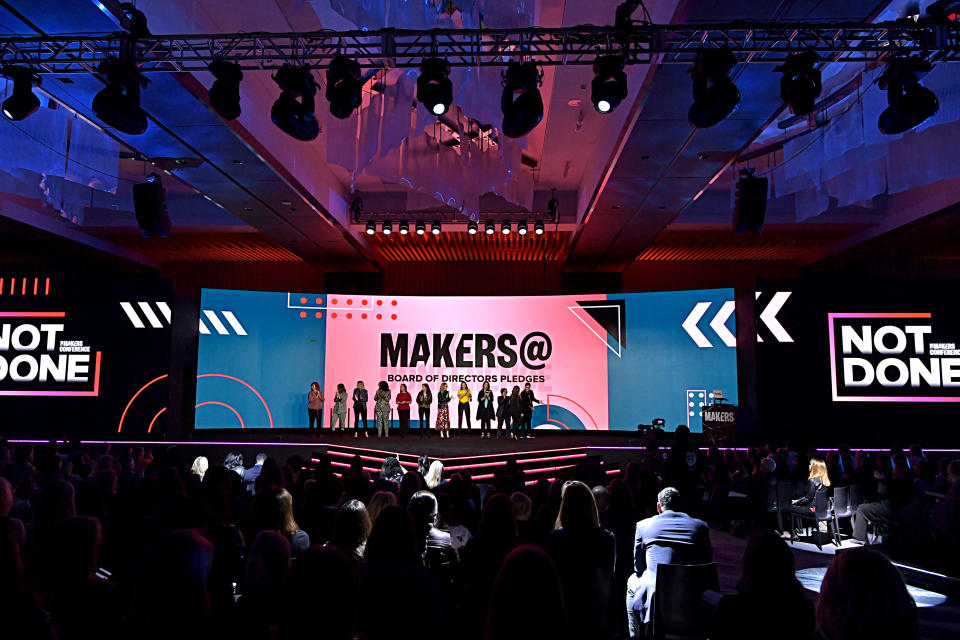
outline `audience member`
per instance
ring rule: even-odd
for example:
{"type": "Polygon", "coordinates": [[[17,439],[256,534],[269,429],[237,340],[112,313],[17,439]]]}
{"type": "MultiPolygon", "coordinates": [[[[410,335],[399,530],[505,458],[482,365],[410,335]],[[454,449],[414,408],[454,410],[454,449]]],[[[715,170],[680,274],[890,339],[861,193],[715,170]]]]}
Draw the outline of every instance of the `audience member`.
{"type": "Polygon", "coordinates": [[[358,562],[363,560],[365,546],[372,527],[371,519],[364,504],[357,500],[349,500],[340,508],[336,517],[330,543],[358,562]]]}
{"type": "Polygon", "coordinates": [[[523,545],[515,549],[507,556],[499,570],[490,598],[490,603],[484,635],[484,640],[523,640],[538,639],[563,640],[576,638],[568,630],[564,595],[557,569],[549,555],[537,546],[523,545]]]}
{"type": "Polygon", "coordinates": [[[742,561],[743,573],[737,585],[737,594],[724,596],[717,607],[711,640],[765,640],[770,637],[772,629],[777,629],[777,638],[781,640],[811,640],[814,636],[814,611],[812,603],[804,596],[803,588],[795,575],[793,554],[785,541],[772,531],[760,531],[750,535],[742,561]]]}
{"type": "Polygon", "coordinates": [[[558,569],[566,603],[570,630],[573,637],[607,637],[612,633],[611,614],[613,576],[616,559],[616,542],[612,533],[601,527],[594,494],[586,484],[573,480],[563,484],[561,502],[555,530],[550,534],[547,547],[558,569]]]}
{"type": "Polygon", "coordinates": [[[889,560],[868,548],[849,550],[835,556],[828,568],[822,583],[816,610],[816,627],[825,640],[859,640],[865,638],[889,638],[899,640],[915,640],[919,638],[916,604],[908,592],[902,577],[889,560]]]}
{"type": "Polygon", "coordinates": [[[629,577],[627,587],[627,606],[630,637],[642,636],[643,625],[650,623],[650,612],[656,588],[656,574],[658,564],[698,564],[712,561],[712,550],[707,523],[691,517],[682,511],[680,491],[672,487],[665,487],[657,496],[657,515],[638,522],[635,530],[634,559],[635,573],[629,577]]]}

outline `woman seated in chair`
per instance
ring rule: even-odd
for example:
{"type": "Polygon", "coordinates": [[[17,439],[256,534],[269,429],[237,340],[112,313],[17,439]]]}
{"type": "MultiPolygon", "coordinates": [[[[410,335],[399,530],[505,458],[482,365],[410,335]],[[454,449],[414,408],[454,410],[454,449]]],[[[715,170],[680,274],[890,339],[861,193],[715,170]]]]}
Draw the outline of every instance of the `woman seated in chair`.
{"type": "MultiPolygon", "coordinates": [[[[810,460],[809,473],[805,495],[795,500],[784,508],[784,512],[788,514],[793,513],[811,518],[815,513],[815,506],[818,502],[817,497],[824,498],[828,496],[831,491],[827,468],[823,460],[814,458],[810,460]]],[[[788,531],[783,534],[783,538],[790,538],[793,533],[788,531]]]]}

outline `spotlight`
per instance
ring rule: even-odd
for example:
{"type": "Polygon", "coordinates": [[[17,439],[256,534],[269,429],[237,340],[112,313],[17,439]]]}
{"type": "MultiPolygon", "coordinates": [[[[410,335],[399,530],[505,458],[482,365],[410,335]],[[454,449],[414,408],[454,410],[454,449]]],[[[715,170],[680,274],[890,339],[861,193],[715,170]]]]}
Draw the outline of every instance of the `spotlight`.
{"type": "Polygon", "coordinates": [[[239,88],[243,75],[240,65],[224,60],[216,60],[209,65],[208,69],[216,78],[208,93],[210,105],[221,117],[228,121],[236,119],[241,113],[239,88]]]}
{"type": "Polygon", "coordinates": [[[440,221],[436,220],[431,223],[431,233],[436,236],[441,233],[441,225],[440,221]]]}
{"type": "Polygon", "coordinates": [[[408,235],[409,231],[409,224],[405,221],[401,221],[399,224],[398,228],[401,235],[408,235]]]}
{"type": "Polygon", "coordinates": [[[502,222],[501,225],[501,233],[504,235],[509,235],[511,232],[511,224],[508,222],[502,222]]]}
{"type": "Polygon", "coordinates": [[[526,222],[520,222],[517,226],[517,231],[520,236],[525,236],[528,232],[528,227],[526,222]]]}
{"type": "Polygon", "coordinates": [[[504,74],[504,86],[501,97],[501,107],[503,118],[501,130],[507,137],[518,138],[527,134],[539,124],[544,114],[544,106],[539,88],[542,76],[533,62],[511,62],[504,74]]]}
{"type": "Polygon", "coordinates": [[[615,109],[628,94],[626,74],[623,70],[624,66],[624,58],[619,55],[605,55],[597,57],[594,63],[594,70],[595,76],[591,84],[591,99],[596,110],[601,113],[607,113],[615,109]]]}
{"type": "Polygon", "coordinates": [[[536,235],[543,235],[545,228],[543,220],[537,220],[534,224],[534,230],[536,235]]]}
{"type": "Polygon", "coordinates": [[[13,121],[20,121],[37,111],[40,105],[40,100],[33,92],[33,88],[39,86],[42,82],[40,76],[31,69],[20,66],[4,66],[0,74],[14,82],[11,94],[2,104],[2,111],[4,116],[13,121]]]}
{"type": "Polygon", "coordinates": [[[939,109],[939,101],[934,92],[918,83],[919,79],[933,68],[932,64],[920,58],[912,57],[892,60],[878,80],[878,85],[887,91],[888,107],[879,115],[878,126],[881,133],[888,135],[903,133],[918,126],[937,113],[939,109]]]}
{"type": "Polygon", "coordinates": [[[495,224],[492,222],[486,222],[484,226],[484,228],[486,235],[493,235],[495,232],[495,224]]]}
{"type": "Polygon", "coordinates": [[[815,52],[805,52],[792,55],[781,65],[776,66],[773,70],[783,72],[780,85],[781,98],[789,107],[791,112],[796,115],[806,115],[813,111],[817,99],[822,92],[821,74],[820,70],[816,68],[819,58],[815,52]]]}
{"type": "Polygon", "coordinates": [[[367,235],[374,235],[376,231],[376,224],[372,221],[367,221],[365,230],[367,235]]]}
{"type": "Polygon", "coordinates": [[[286,64],[272,77],[281,89],[281,94],[272,106],[271,118],[275,125],[290,136],[301,141],[311,141],[319,135],[319,125],[314,114],[316,86],[309,67],[300,67],[286,64]]]}
{"type": "Polygon", "coordinates": [[[416,100],[421,103],[434,115],[443,115],[449,108],[453,99],[452,83],[449,78],[450,68],[448,62],[439,58],[425,58],[421,63],[421,73],[417,80],[416,100]]]}
{"type": "Polygon", "coordinates": [[[392,232],[392,223],[389,221],[384,221],[382,224],[382,233],[385,235],[390,235],[392,232]]]}
{"type": "Polygon", "coordinates": [[[472,220],[467,223],[467,230],[470,235],[476,235],[478,228],[478,223],[472,220]]]}
{"type": "Polygon", "coordinates": [[[140,90],[145,88],[148,82],[132,63],[113,59],[102,62],[97,70],[107,78],[107,86],[94,97],[92,104],[93,111],[99,119],[109,126],[129,135],[139,135],[147,130],[147,115],[140,106],[140,90]]]}
{"type": "Polygon", "coordinates": [[[696,128],[706,128],[716,125],[732,113],[740,103],[741,98],[739,90],[728,75],[737,60],[733,53],[726,48],[705,50],[698,53],[691,71],[693,78],[693,95],[694,101],[688,112],[689,123],[696,128]]]}
{"type": "Polygon", "coordinates": [[[330,104],[330,113],[339,119],[345,119],[350,117],[354,110],[360,107],[362,100],[362,90],[363,82],[359,63],[345,56],[337,55],[332,60],[326,74],[327,80],[325,95],[330,104]]]}
{"type": "Polygon", "coordinates": [[[416,234],[419,235],[424,235],[426,230],[426,224],[422,221],[418,221],[415,226],[416,234]]]}

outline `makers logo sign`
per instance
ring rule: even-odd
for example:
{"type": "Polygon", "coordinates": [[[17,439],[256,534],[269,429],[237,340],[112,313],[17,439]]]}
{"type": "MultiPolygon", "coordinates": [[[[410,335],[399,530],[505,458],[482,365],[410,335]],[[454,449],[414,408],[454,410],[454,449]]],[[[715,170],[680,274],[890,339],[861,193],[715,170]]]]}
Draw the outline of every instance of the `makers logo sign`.
{"type": "Polygon", "coordinates": [[[41,312],[0,312],[0,396],[99,396],[101,352],[92,350],[83,340],[74,339],[67,334],[66,312],[45,311],[41,312]]]}
{"type": "Polygon", "coordinates": [[[833,401],[876,402],[960,402],[960,353],[953,339],[937,334],[931,313],[828,313],[832,394],[833,401]]]}

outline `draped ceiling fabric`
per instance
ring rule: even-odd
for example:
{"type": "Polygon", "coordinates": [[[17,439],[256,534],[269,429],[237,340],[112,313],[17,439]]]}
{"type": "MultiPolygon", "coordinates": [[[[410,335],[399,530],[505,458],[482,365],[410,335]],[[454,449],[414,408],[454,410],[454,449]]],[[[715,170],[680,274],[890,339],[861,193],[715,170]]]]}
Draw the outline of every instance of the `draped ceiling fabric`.
{"type": "MultiPolygon", "coordinates": [[[[29,198],[43,198],[60,216],[80,225],[83,221],[84,209],[92,205],[99,194],[117,194],[119,182],[119,143],[64,108],[51,109],[44,105],[28,118],[15,123],[0,117],[0,171],[8,176],[0,188],[5,192],[29,198]]],[[[13,84],[3,81],[2,98],[7,96],[13,84]]]]}
{"type": "Polygon", "coordinates": [[[887,106],[887,94],[874,83],[881,70],[865,71],[860,92],[829,111],[827,124],[805,135],[798,136],[784,145],[783,158],[772,171],[771,188],[774,198],[794,194],[796,221],[800,222],[814,217],[833,207],[859,206],[870,209],[873,197],[884,194],[894,194],[940,181],[960,177],[960,165],[955,158],[955,142],[960,136],[960,78],[944,64],[940,64],[920,81],[939,97],[940,111],[924,124],[903,134],[889,136],[881,134],[877,127],[877,117],[887,106]]]}
{"type": "MultiPolygon", "coordinates": [[[[374,176],[386,183],[401,184],[432,197],[474,219],[478,219],[480,195],[493,192],[526,209],[532,208],[533,186],[532,172],[522,170],[521,157],[526,142],[499,135],[501,79],[500,68],[452,68],[450,77],[454,87],[454,101],[445,118],[455,121],[460,144],[452,148],[441,143],[441,128],[437,118],[415,103],[417,70],[391,70],[366,84],[384,87],[371,95],[357,115],[342,121],[328,115],[326,128],[327,161],[348,170],[352,188],[360,175],[374,176]],[[492,135],[470,139],[464,133],[471,122],[493,125],[492,135]]],[[[444,28],[508,28],[533,26],[536,17],[534,0],[354,0],[314,0],[317,10],[326,5],[358,29],[376,29],[388,26],[403,29],[444,28]]]]}

